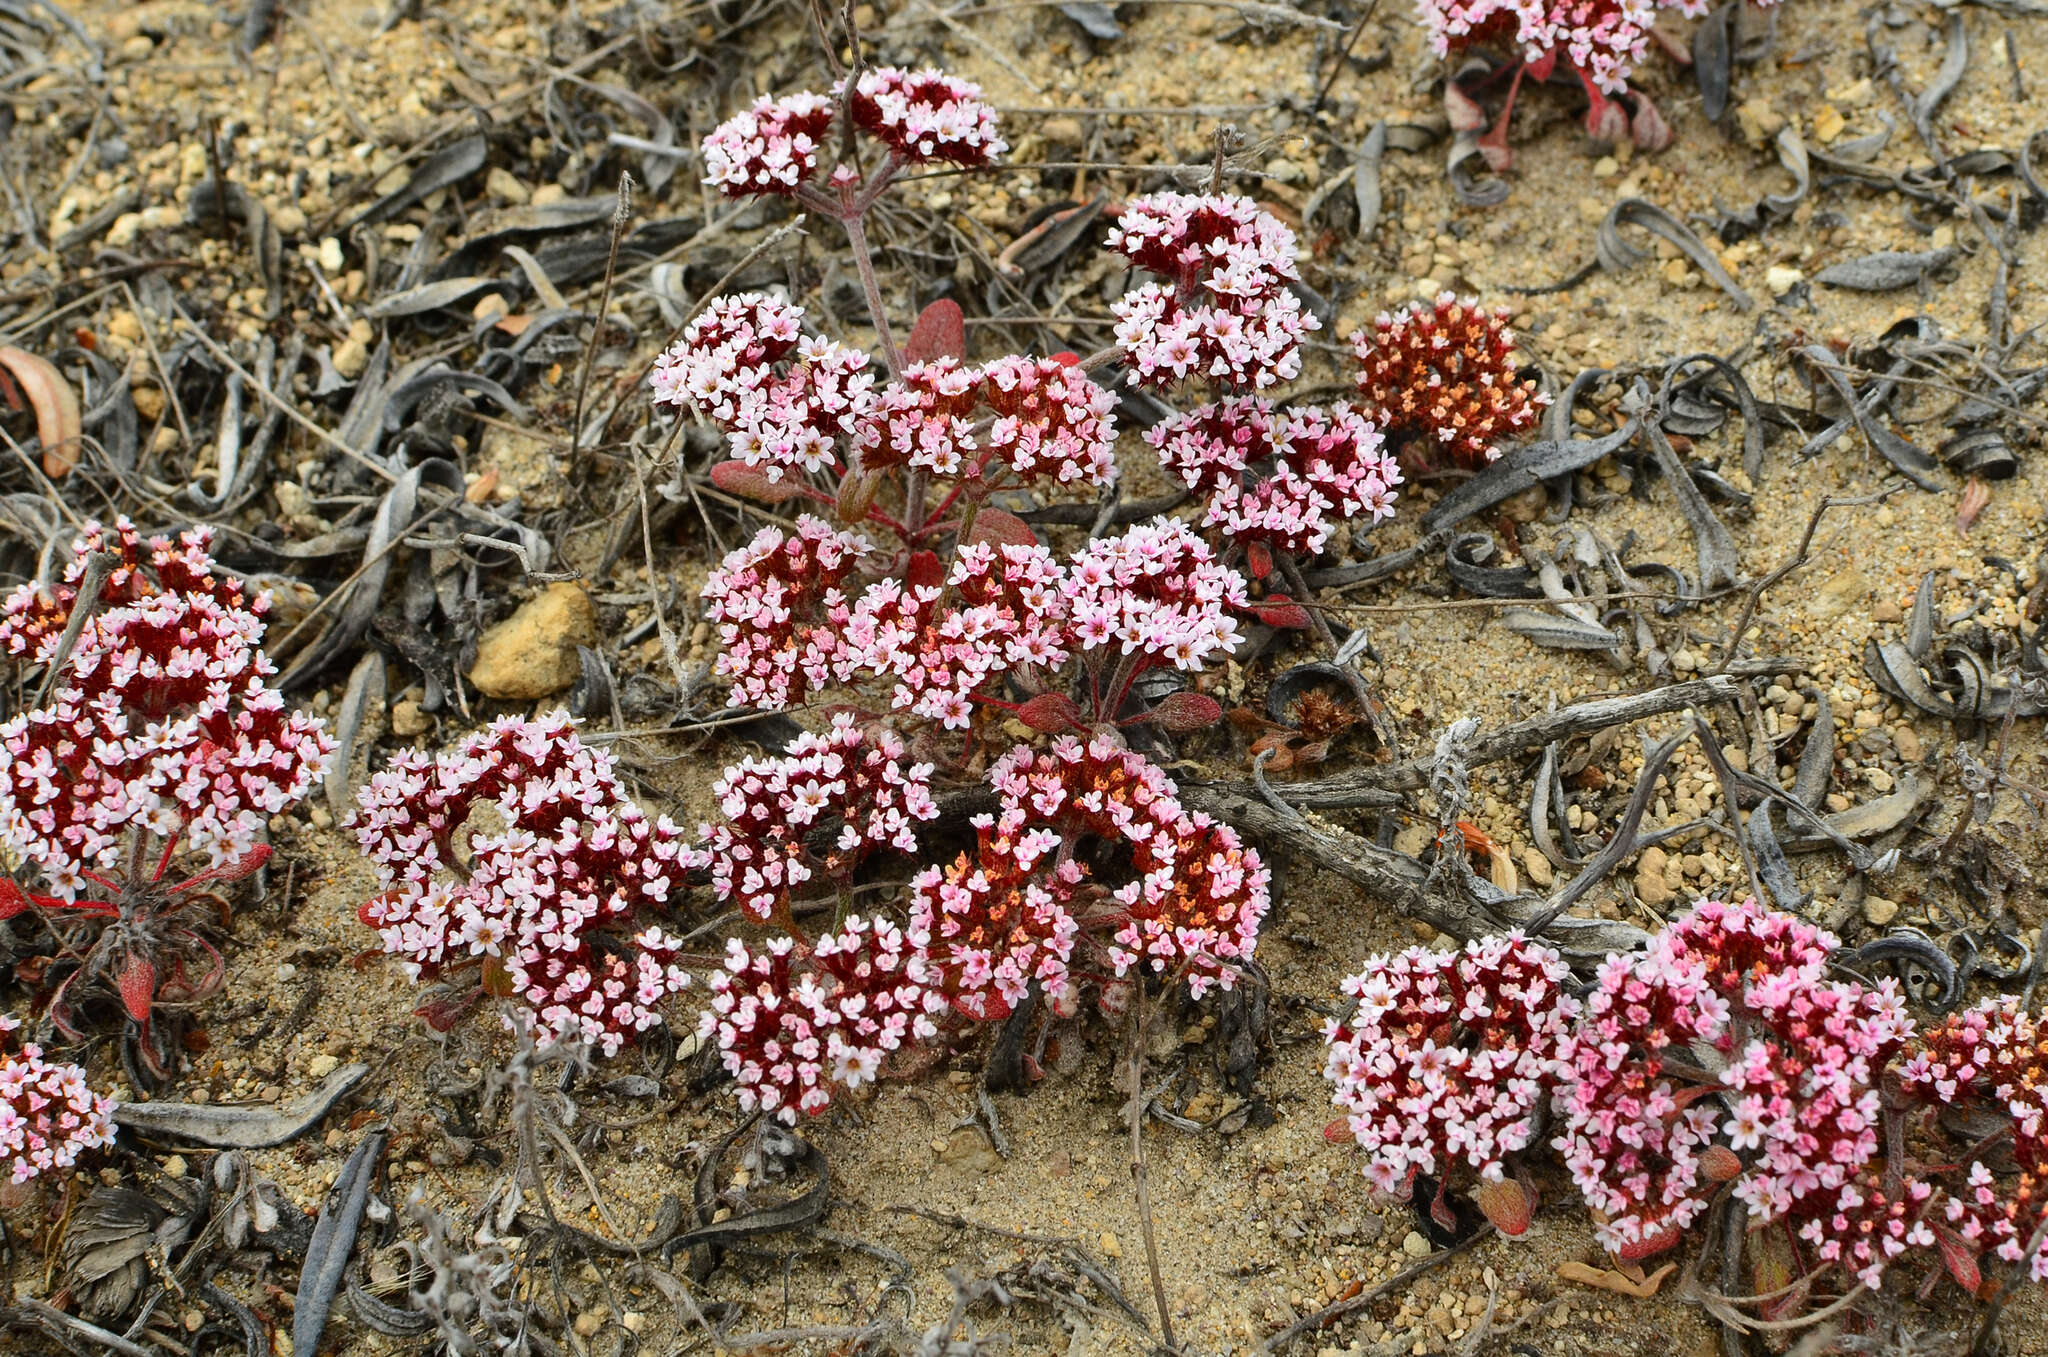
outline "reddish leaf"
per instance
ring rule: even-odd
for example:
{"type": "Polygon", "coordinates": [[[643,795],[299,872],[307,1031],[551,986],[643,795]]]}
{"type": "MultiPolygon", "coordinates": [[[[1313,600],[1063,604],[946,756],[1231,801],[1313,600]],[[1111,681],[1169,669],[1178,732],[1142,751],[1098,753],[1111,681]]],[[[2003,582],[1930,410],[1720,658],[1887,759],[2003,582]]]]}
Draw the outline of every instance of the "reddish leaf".
{"type": "Polygon", "coordinates": [[[82,415],[79,397],[69,381],[47,360],[14,347],[0,346],[0,369],[8,370],[34,410],[42,453],[42,469],[52,479],[61,479],[78,463],[82,439],[82,415]]]}
{"type": "Polygon", "coordinates": [[[1149,714],[1151,719],[1163,729],[1176,734],[1187,733],[1212,727],[1223,719],[1223,710],[1216,700],[1199,692],[1183,691],[1167,695],[1154,705],[1149,714]]]}
{"type": "Polygon", "coordinates": [[[1675,1224],[1658,1233],[1645,1237],[1625,1246],[1613,1256],[1625,1263],[1637,1262],[1657,1255],[1677,1246],[1682,1237],[1682,1232],[1675,1224]]]}
{"type": "Polygon", "coordinates": [[[969,542],[989,542],[999,545],[1037,546],[1037,539],[1029,525],[1012,513],[997,508],[982,508],[976,516],[968,535],[969,542]]]}
{"type": "Polygon", "coordinates": [[[1732,1180],[1742,1172],[1743,1166],[1738,1156],[1728,1146],[1712,1145],[1701,1153],[1699,1163],[1700,1172],[1706,1181],[1717,1184],[1732,1180]]]}
{"type": "Polygon", "coordinates": [[[1946,1228],[1935,1226],[1934,1231],[1943,1261],[1951,1277],[1963,1288],[1974,1295],[1982,1285],[1982,1276],[1976,1253],[1958,1236],[1946,1228]]]}
{"type": "Polygon", "coordinates": [[[1356,1138],[1351,1128],[1349,1117],[1339,1117],[1327,1123],[1323,1129],[1322,1134],[1326,1142],[1335,1145],[1347,1145],[1355,1143],[1356,1138]]]}
{"type": "Polygon", "coordinates": [[[766,471],[737,460],[727,460],[714,465],[709,474],[713,485],[727,493],[767,503],[778,503],[802,493],[801,487],[786,477],[778,481],[770,481],[766,471]]]}
{"type": "Polygon", "coordinates": [[[0,877],[0,920],[12,918],[28,910],[32,903],[30,897],[15,882],[8,878],[0,877]]]}
{"type": "Polygon", "coordinates": [[[963,314],[959,304],[949,299],[940,299],[929,304],[920,315],[903,350],[903,360],[912,364],[928,362],[939,358],[964,359],[966,351],[963,314]]]}
{"type": "Polygon", "coordinates": [[[918,551],[910,554],[905,571],[905,584],[912,589],[917,589],[937,586],[943,583],[944,573],[942,564],[936,553],[929,551],[918,551]]]}
{"type": "Polygon", "coordinates": [[[1029,728],[1040,733],[1057,734],[1074,730],[1082,727],[1082,713],[1073,699],[1063,693],[1047,692],[1035,696],[1019,706],[1016,713],[1019,720],[1029,728]]]}
{"type": "Polygon", "coordinates": [[[1530,1193],[1515,1179],[1504,1179],[1499,1182],[1483,1183],[1474,1194],[1475,1203],[1486,1217],[1503,1235],[1518,1236],[1526,1232],[1533,1217],[1534,1201],[1530,1193]]]}
{"type": "Polygon", "coordinates": [[[125,1008],[131,1018],[139,1024],[147,1024],[156,990],[156,968],[149,960],[139,955],[131,954],[116,982],[125,1008]]]}
{"type": "Polygon", "coordinates": [[[1447,1201],[1447,1185],[1439,1185],[1438,1191],[1431,1201],[1428,1209],[1430,1218],[1435,1224],[1447,1233],[1456,1233],[1460,1227],[1456,1213],[1447,1201]]]}
{"type": "Polygon", "coordinates": [[[374,929],[380,926],[370,913],[373,907],[393,903],[399,898],[401,891],[391,890],[374,895],[362,903],[357,910],[358,917],[364,926],[374,929]]]}
{"type": "Polygon", "coordinates": [[[511,997],[518,988],[509,970],[500,958],[490,955],[483,963],[480,983],[484,992],[499,998],[511,997]]]}
{"type": "Polygon", "coordinates": [[[1273,567],[1272,553],[1268,545],[1263,542],[1254,541],[1248,545],[1246,559],[1247,565],[1253,578],[1262,581],[1271,574],[1273,567]]]}
{"type": "Polygon", "coordinates": [[[240,881],[253,875],[267,863],[273,851],[270,845],[257,845],[239,858],[196,875],[171,888],[171,894],[203,884],[240,881]]]}
{"type": "Polygon", "coordinates": [[[459,996],[438,998],[422,1005],[414,1010],[415,1015],[422,1018],[437,1032],[447,1032],[481,1001],[484,992],[480,987],[459,996]]]}
{"type": "Polygon", "coordinates": [[[1048,356],[1051,361],[1067,367],[1074,367],[1079,365],[1081,361],[1081,356],[1072,351],[1061,351],[1048,356]]]}
{"type": "Polygon", "coordinates": [[[1262,624],[1279,629],[1306,629],[1311,623],[1307,611],[1285,594],[1275,593],[1267,595],[1264,600],[1252,606],[1252,610],[1262,624]]]}

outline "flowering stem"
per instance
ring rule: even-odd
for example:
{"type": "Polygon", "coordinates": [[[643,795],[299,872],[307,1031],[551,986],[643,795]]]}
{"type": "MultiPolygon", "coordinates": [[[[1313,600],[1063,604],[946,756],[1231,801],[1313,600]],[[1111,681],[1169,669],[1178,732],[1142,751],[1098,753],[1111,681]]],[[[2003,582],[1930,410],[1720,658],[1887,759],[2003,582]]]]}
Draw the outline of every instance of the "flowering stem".
{"type": "Polygon", "coordinates": [[[852,213],[842,218],[880,345],[892,380],[901,378],[903,367],[903,359],[888,322],[869,246],[859,213],[852,213]]]}
{"type": "Polygon", "coordinates": [[[1143,1128],[1147,1101],[1144,1094],[1145,1014],[1145,978],[1141,966],[1135,974],[1130,1066],[1131,1089],[1128,1120],[1132,1159],[1131,1166],[1154,1298],[1159,1318],[1164,1349],[1177,1352],[1160,1268],[1149,1195],[1143,1128]]]}

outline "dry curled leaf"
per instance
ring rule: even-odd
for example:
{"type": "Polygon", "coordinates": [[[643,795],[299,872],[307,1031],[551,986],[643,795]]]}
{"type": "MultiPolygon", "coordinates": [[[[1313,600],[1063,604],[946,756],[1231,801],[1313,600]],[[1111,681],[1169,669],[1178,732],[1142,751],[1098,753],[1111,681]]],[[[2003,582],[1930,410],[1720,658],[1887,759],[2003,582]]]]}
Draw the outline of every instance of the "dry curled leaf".
{"type": "Polygon", "coordinates": [[[1676,1269],[1676,1263],[1667,1263],[1639,1282],[1616,1269],[1600,1268],[1575,1260],[1568,1260],[1558,1265],[1557,1276],[1562,1280],[1639,1299],[1649,1299],[1656,1295],[1664,1282],[1676,1269]]]}
{"type": "Polygon", "coordinates": [[[36,415],[38,437],[42,445],[42,463],[45,473],[54,479],[64,477],[78,462],[82,436],[82,416],[79,400],[69,381],[47,360],[12,346],[0,346],[0,366],[10,374],[36,415]]]}

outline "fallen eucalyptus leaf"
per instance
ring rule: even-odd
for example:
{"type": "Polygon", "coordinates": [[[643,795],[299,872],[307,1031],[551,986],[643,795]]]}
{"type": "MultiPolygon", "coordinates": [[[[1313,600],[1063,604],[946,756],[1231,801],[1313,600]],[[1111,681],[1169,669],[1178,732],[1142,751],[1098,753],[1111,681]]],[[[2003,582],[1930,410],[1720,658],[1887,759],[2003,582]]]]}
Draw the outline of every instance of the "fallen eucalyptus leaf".
{"type": "Polygon", "coordinates": [[[494,279],[480,276],[469,276],[432,282],[382,296],[363,308],[363,314],[373,320],[413,315],[469,302],[483,292],[503,286],[494,279]]]}
{"type": "Polygon", "coordinates": [[[1823,285],[1857,291],[1878,292],[1911,286],[1921,281],[1928,273],[1949,263],[1958,253],[1952,247],[1922,252],[1878,252],[1838,263],[1820,271],[1813,279],[1823,285]]]}
{"type": "Polygon", "coordinates": [[[1500,620],[1509,630],[1538,644],[1553,648],[1580,650],[1614,650],[1624,642],[1620,635],[1597,624],[1534,609],[1509,609],[1502,612],[1500,620]]]}
{"type": "Polygon", "coordinates": [[[1596,252],[1603,268],[1611,272],[1622,272],[1649,259],[1652,255],[1622,238],[1620,228],[1627,225],[1639,226],[1676,246],[1744,312],[1755,310],[1756,301],[1727,274],[1718,260],[1693,231],[1660,206],[1639,198],[1626,198],[1616,203],[1599,225],[1596,235],[1596,252]]]}
{"type": "Polygon", "coordinates": [[[1667,1263],[1639,1283],[1617,1269],[1603,1269],[1575,1260],[1568,1260],[1557,1265],[1557,1276],[1562,1280],[1639,1299],[1648,1299],[1655,1296],[1664,1282],[1677,1268],[1677,1263],[1667,1263]]]}
{"type": "Polygon", "coordinates": [[[371,1182],[389,1136],[381,1129],[370,1132],[349,1156],[316,1221],[295,1297],[291,1341],[293,1353],[316,1354],[336,1295],[341,1288],[352,1250],[370,1199],[371,1182]]]}
{"type": "Polygon", "coordinates": [[[482,169],[487,159],[488,143],[483,133],[477,133],[441,149],[422,162],[404,185],[374,202],[351,222],[350,226],[378,223],[394,216],[435,191],[457,183],[482,169]]]}

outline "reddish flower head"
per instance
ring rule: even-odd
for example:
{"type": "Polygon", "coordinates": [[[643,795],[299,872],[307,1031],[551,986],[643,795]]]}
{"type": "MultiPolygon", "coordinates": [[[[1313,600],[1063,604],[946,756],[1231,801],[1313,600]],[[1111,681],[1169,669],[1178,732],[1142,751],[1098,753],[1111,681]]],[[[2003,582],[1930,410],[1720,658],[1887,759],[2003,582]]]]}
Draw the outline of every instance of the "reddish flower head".
{"type": "Polygon", "coordinates": [[[1367,416],[1392,440],[1417,440],[1467,466],[1479,466],[1499,456],[1498,442],[1534,427],[1548,398],[1538,393],[1534,381],[1516,378],[1513,338],[1505,310],[1490,312],[1445,292],[1431,306],[1417,302],[1392,315],[1380,314],[1371,329],[1352,336],[1352,343],[1361,368],[1357,382],[1367,416]]]}
{"type": "Polygon", "coordinates": [[[748,545],[731,551],[709,575],[701,595],[707,618],[719,627],[721,646],[714,671],[731,682],[728,704],[779,708],[803,701],[810,691],[827,683],[840,644],[823,624],[827,617],[845,605],[841,587],[871,545],[859,535],[836,530],[815,516],[802,515],[793,534],[766,527],[748,545]]]}

